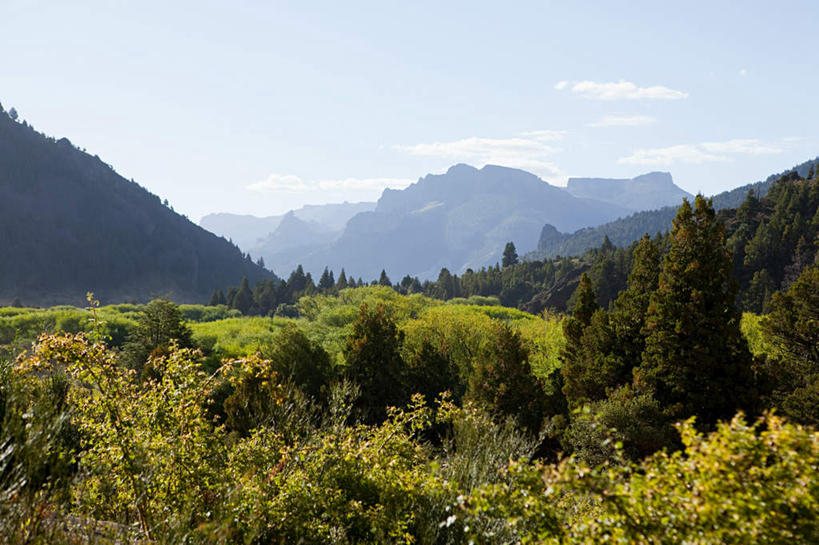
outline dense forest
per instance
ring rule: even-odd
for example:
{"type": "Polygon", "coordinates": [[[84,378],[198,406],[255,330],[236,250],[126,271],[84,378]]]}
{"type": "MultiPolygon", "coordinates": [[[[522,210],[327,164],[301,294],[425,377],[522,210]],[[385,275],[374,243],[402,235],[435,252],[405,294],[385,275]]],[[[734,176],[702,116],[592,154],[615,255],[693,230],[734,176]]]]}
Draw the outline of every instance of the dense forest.
{"type": "MultiPolygon", "coordinates": [[[[624,247],[618,247],[604,234],[602,244],[575,257],[559,257],[542,260],[520,260],[512,243],[506,245],[501,264],[458,275],[443,268],[436,281],[421,282],[417,277],[406,276],[394,283],[383,270],[378,279],[369,282],[348,277],[343,268],[337,277],[327,268],[317,281],[299,266],[282,282],[264,281],[252,287],[248,282],[212,293],[211,304],[225,304],[246,314],[292,316],[299,297],[315,294],[332,294],[349,287],[368,285],[390,286],[401,294],[420,293],[430,297],[446,300],[461,298],[494,297],[504,305],[538,314],[547,308],[559,311],[571,310],[574,294],[583,273],[588,273],[597,296],[597,304],[607,308],[625,287],[638,242],[630,242],[624,247]]],[[[813,162],[807,162],[774,179],[749,186],[740,200],[735,192],[719,195],[721,204],[738,203],[732,209],[724,206],[718,212],[720,220],[725,223],[728,248],[732,255],[733,273],[740,282],[738,305],[741,310],[760,312],[767,306],[774,292],[789,285],[807,264],[813,263],[817,250],[815,241],[819,231],[819,182],[813,162]]],[[[663,253],[669,248],[670,233],[656,234],[653,241],[663,253]]]]}
{"type": "Polygon", "coordinates": [[[213,289],[240,281],[244,275],[255,282],[275,278],[272,274],[255,264],[234,245],[194,224],[133,181],[126,180],[100,159],[76,148],[66,139],[55,140],[36,131],[28,123],[8,114],[0,107],[0,277],[0,304],[16,302],[29,305],[82,304],[88,291],[93,289],[101,301],[147,301],[162,294],[180,302],[199,302],[205,300],[213,289]]]}
{"type": "Polygon", "coordinates": [[[303,272],[265,290],[293,289],[271,316],[243,316],[235,302],[263,313],[248,280],[234,290],[231,310],[216,291],[214,306],[180,305],[161,299],[146,305],[100,306],[90,297],[88,308],[0,309],[0,340],[4,354],[0,377],[0,529],[6,542],[301,543],[811,543],[819,540],[819,483],[815,469],[819,461],[819,265],[816,258],[819,188],[815,175],[782,177],[763,200],[751,194],[738,209],[718,214],[702,196],[679,207],[670,233],[618,250],[611,242],[581,258],[521,264],[510,244],[501,266],[427,285],[464,290],[424,295],[392,284],[384,274],[375,287],[328,273],[316,284],[303,272]],[[493,293],[472,291],[466,279],[511,277],[562,265],[580,275],[569,301],[571,314],[531,313],[498,305],[493,293]],[[601,284],[598,269],[607,265],[623,271],[620,287],[601,284]],[[737,296],[759,306],[766,314],[741,313],[737,296]]]}

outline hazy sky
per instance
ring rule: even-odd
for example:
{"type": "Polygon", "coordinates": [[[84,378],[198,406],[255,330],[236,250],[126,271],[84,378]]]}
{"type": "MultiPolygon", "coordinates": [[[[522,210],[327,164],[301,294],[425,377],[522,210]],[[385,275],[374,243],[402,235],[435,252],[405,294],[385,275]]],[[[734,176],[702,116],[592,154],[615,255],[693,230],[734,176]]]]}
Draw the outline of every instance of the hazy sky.
{"type": "Polygon", "coordinates": [[[691,2],[465,2],[425,1],[329,2],[62,0],[0,0],[0,100],[46,134],[68,138],[194,218],[217,211],[271,215],[308,203],[375,200],[385,186],[401,187],[430,172],[440,172],[456,162],[501,164],[527,169],[557,185],[570,176],[628,177],[653,170],[668,170],[683,189],[709,194],[757,180],[819,154],[819,65],[815,35],[819,26],[819,2],[691,2]]]}

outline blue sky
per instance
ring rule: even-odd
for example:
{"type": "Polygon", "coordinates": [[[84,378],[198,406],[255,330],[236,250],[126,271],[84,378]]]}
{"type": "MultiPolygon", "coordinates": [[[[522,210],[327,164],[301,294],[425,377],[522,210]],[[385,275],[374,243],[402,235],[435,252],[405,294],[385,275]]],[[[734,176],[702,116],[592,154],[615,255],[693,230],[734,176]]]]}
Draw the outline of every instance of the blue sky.
{"type": "Polygon", "coordinates": [[[375,200],[385,186],[401,187],[430,172],[440,172],[456,162],[503,164],[528,169],[559,186],[570,176],[629,177],[653,170],[669,170],[679,185],[692,192],[714,193],[762,178],[819,154],[817,93],[819,77],[815,38],[819,22],[819,2],[398,2],[89,1],[2,0],[0,100],[46,134],[67,137],[194,218],[216,211],[270,215],[308,203],[375,200]]]}

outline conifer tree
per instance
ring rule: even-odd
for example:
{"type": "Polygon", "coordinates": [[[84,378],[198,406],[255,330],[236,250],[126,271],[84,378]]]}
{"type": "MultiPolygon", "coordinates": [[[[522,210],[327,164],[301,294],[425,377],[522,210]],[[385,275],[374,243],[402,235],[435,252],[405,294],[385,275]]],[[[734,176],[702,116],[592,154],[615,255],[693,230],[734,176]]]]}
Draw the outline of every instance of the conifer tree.
{"type": "Polygon", "coordinates": [[[660,267],[660,257],[659,250],[648,235],[644,235],[634,250],[634,261],[627,282],[626,288],[615,301],[612,316],[614,332],[617,339],[617,344],[624,364],[630,369],[639,364],[645,345],[643,330],[651,296],[656,291],[659,279],[660,267]]]}
{"type": "Polygon", "coordinates": [[[593,315],[599,308],[591,281],[587,274],[583,273],[575,293],[576,301],[573,313],[563,322],[563,328],[566,344],[560,355],[562,363],[561,371],[564,378],[563,392],[569,400],[585,397],[579,394],[582,371],[580,362],[583,348],[582,343],[584,332],[591,322],[593,315]]]}
{"type": "Polygon", "coordinates": [[[303,291],[306,287],[306,277],[303,268],[300,263],[295,270],[291,272],[290,276],[287,281],[288,286],[292,292],[299,292],[303,291]]]}
{"type": "Polygon", "coordinates": [[[739,409],[748,409],[754,396],[750,352],[740,330],[740,314],[735,305],[737,283],[732,274],[732,260],[725,246],[725,228],[717,219],[711,202],[698,194],[693,209],[686,199],[673,222],[670,252],[664,257],[657,290],[650,299],[645,326],[647,337],[641,364],[635,371],[635,384],[639,390],[652,393],[664,408],[667,415],[675,419],[697,416],[700,423],[707,425],[714,424],[717,420],[731,417],[739,409]]]}
{"type": "Polygon", "coordinates": [[[242,281],[238,290],[232,300],[231,307],[237,309],[244,314],[248,314],[253,304],[253,296],[247,277],[243,277],[242,281]]]}
{"type": "Polygon", "coordinates": [[[345,375],[360,386],[360,396],[357,402],[361,415],[367,423],[381,422],[386,416],[386,407],[401,405],[405,399],[404,384],[404,364],[400,352],[403,341],[403,335],[396,325],[387,315],[384,305],[379,303],[375,310],[370,310],[367,304],[362,304],[359,310],[357,321],[353,324],[353,330],[347,339],[343,351],[346,364],[345,375]]]}
{"type": "Polygon", "coordinates": [[[504,417],[514,417],[523,428],[534,434],[539,432],[545,413],[546,398],[540,383],[531,372],[528,350],[523,343],[518,332],[506,324],[500,323],[490,332],[492,340],[484,352],[478,355],[475,362],[475,369],[470,377],[467,397],[482,404],[498,415],[504,417]]]}
{"type": "Polygon", "coordinates": [[[335,286],[337,290],[345,289],[349,287],[347,277],[344,268],[342,268],[339,276],[335,286]]]}
{"type": "Polygon", "coordinates": [[[328,270],[328,267],[325,267],[319,281],[318,287],[322,290],[326,291],[331,289],[334,287],[335,283],[332,272],[328,270]]]}
{"type": "Polygon", "coordinates": [[[384,269],[382,269],[379,279],[378,284],[382,286],[387,286],[391,288],[392,284],[384,269]]]}
{"type": "Polygon", "coordinates": [[[786,293],[775,293],[771,301],[771,313],[762,321],[763,332],[768,342],[776,348],[777,356],[770,362],[772,383],[771,404],[792,420],[810,426],[819,426],[819,265],[806,268],[786,293]]]}
{"type": "Polygon", "coordinates": [[[502,261],[502,266],[506,267],[514,265],[518,263],[518,255],[515,246],[513,242],[508,242],[505,247],[503,254],[502,261]]]}
{"type": "Polygon", "coordinates": [[[219,294],[220,290],[216,289],[215,289],[212,294],[209,301],[209,306],[215,306],[220,304],[219,301],[219,294]]]}

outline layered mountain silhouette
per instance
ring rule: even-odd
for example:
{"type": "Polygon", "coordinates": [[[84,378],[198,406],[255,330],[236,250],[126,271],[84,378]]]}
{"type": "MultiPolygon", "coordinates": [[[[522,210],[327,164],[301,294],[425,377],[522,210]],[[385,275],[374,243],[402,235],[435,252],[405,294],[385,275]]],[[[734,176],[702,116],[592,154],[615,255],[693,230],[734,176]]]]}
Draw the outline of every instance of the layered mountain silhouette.
{"type": "Polygon", "coordinates": [[[213,289],[238,284],[245,275],[251,282],[274,277],[271,273],[253,263],[238,247],[196,225],[161,202],[159,198],[132,181],[126,180],[100,159],[78,150],[65,138],[58,140],[44,136],[26,124],[15,122],[0,108],[0,271],[0,305],[9,304],[16,299],[27,305],[82,304],[88,291],[92,291],[101,302],[143,301],[160,294],[181,302],[206,302],[213,289]]]}
{"type": "MultiPolygon", "coordinates": [[[[269,246],[281,238],[273,235],[287,214],[264,217],[223,213],[205,215],[200,221],[200,225],[207,230],[231,240],[244,250],[249,251],[255,256],[258,252],[256,248],[262,246],[269,246]],[[272,241],[267,241],[267,237],[272,237],[272,241]]],[[[374,210],[376,202],[359,202],[353,203],[345,202],[320,205],[307,205],[290,212],[298,219],[313,225],[317,230],[340,235],[349,219],[358,213],[374,210]]]]}
{"type": "Polygon", "coordinates": [[[479,169],[459,163],[440,175],[428,175],[403,190],[385,190],[373,211],[356,214],[348,221],[344,230],[336,239],[303,246],[297,250],[276,251],[274,244],[255,247],[268,266],[283,275],[301,263],[306,270],[318,274],[326,265],[337,271],[344,267],[349,274],[368,279],[377,277],[382,269],[395,276],[408,274],[422,278],[435,278],[443,266],[455,272],[497,263],[506,242],[513,241],[521,252],[534,250],[544,221],[553,222],[566,231],[599,224],[631,213],[631,209],[612,203],[575,197],[564,189],[552,186],[530,173],[521,170],[490,165],[479,169]]]}

